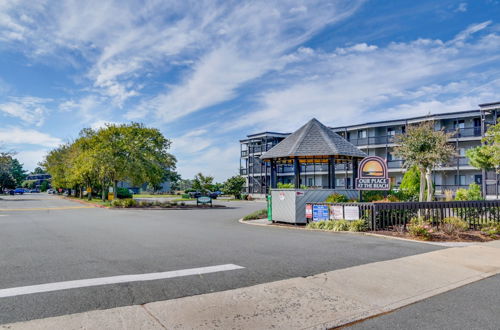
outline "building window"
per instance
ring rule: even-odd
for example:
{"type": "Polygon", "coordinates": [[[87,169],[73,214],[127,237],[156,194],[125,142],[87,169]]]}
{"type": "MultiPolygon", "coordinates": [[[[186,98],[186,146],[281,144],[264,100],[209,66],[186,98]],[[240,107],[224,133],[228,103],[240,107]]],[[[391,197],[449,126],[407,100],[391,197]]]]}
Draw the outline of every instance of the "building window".
{"type": "Polygon", "coordinates": [[[389,127],[391,128],[387,128],[387,135],[390,136],[395,136],[395,128],[389,127]]]}
{"type": "Polygon", "coordinates": [[[314,178],[308,178],[308,185],[309,187],[313,187],[314,185],[314,178]]]}
{"type": "Polygon", "coordinates": [[[454,123],[454,128],[457,129],[464,129],[465,127],[465,121],[463,120],[455,120],[454,123]]]}
{"type": "Polygon", "coordinates": [[[365,130],[362,130],[358,131],[358,137],[359,139],[363,139],[367,137],[367,131],[365,130]]]}
{"type": "Polygon", "coordinates": [[[455,185],[459,185],[462,186],[466,185],[466,180],[465,175],[455,175],[455,185]]]}

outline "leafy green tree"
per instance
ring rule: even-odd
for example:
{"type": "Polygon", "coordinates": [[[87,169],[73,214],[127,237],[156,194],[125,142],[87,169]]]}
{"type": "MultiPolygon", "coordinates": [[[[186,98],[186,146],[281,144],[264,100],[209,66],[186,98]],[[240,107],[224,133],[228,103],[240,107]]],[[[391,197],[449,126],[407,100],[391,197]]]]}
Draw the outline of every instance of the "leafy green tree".
{"type": "Polygon", "coordinates": [[[116,195],[118,181],[126,181],[136,185],[141,185],[145,183],[155,186],[159,185],[165,178],[168,171],[175,171],[176,158],[167,152],[170,147],[171,142],[163,136],[159,130],[145,127],[141,124],[132,123],[120,125],[109,125],[103,128],[96,130],[88,128],[82,130],[77,140],[59,147],[49,152],[42,165],[52,176],[52,182],[54,187],[70,188],[79,191],[81,196],[86,188],[100,189],[103,200],[107,198],[108,187],[113,186],[116,195]]]}
{"type": "Polygon", "coordinates": [[[46,173],[44,169],[41,167],[37,167],[33,170],[32,174],[44,174],[46,173]]]}
{"type": "Polygon", "coordinates": [[[412,200],[418,200],[419,195],[420,183],[420,172],[417,166],[412,166],[406,171],[400,184],[399,188],[403,193],[407,199],[412,200]]]}
{"type": "Polygon", "coordinates": [[[211,176],[207,176],[203,175],[200,171],[200,173],[196,174],[194,179],[193,182],[192,188],[202,193],[202,194],[206,194],[211,190],[213,186],[213,182],[214,178],[211,176]]]}
{"type": "Polygon", "coordinates": [[[226,194],[233,195],[237,199],[241,199],[241,195],[243,191],[246,181],[243,177],[238,175],[227,179],[223,186],[224,193],[226,194]]]}
{"type": "Polygon", "coordinates": [[[23,182],[26,177],[26,172],[23,168],[19,161],[13,157],[15,153],[9,152],[0,152],[0,192],[7,188],[14,188],[17,186],[21,186],[23,182]]]}
{"type": "Polygon", "coordinates": [[[466,155],[469,159],[471,165],[479,169],[489,170],[496,169],[498,172],[500,169],[500,123],[489,127],[486,133],[486,136],[482,140],[483,144],[484,145],[467,150],[466,155]]]}
{"type": "Polygon", "coordinates": [[[0,192],[3,192],[4,189],[16,188],[16,182],[12,175],[7,171],[1,171],[0,174],[0,192]]]}
{"type": "Polygon", "coordinates": [[[17,184],[17,185],[21,185],[24,180],[26,179],[27,175],[27,171],[23,169],[23,165],[16,159],[12,158],[11,164],[11,168],[10,170],[13,177],[17,184]]]}
{"type": "Polygon", "coordinates": [[[434,192],[432,180],[432,172],[435,167],[444,163],[448,162],[455,153],[453,145],[449,144],[448,140],[452,135],[452,133],[447,133],[442,130],[435,131],[433,122],[429,121],[416,125],[408,126],[406,134],[396,136],[396,143],[400,144],[395,149],[395,154],[405,159],[404,166],[408,168],[416,166],[420,173],[419,197],[419,201],[423,201],[426,189],[427,187],[427,201],[432,201],[434,192]]]}

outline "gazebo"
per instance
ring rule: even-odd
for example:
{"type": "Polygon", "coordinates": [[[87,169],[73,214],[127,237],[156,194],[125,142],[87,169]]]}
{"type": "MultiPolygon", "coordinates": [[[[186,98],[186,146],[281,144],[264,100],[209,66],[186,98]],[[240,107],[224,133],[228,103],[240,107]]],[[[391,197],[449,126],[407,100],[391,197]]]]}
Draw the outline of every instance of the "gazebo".
{"type": "Polygon", "coordinates": [[[293,165],[294,169],[294,185],[296,189],[300,189],[301,164],[316,164],[320,163],[324,164],[328,164],[328,189],[336,189],[335,164],[352,164],[352,182],[354,185],[358,170],[358,161],[367,156],[364,152],[314,118],[261,156],[262,160],[271,162],[271,177],[270,188],[277,188],[277,165],[284,164],[293,165]]]}

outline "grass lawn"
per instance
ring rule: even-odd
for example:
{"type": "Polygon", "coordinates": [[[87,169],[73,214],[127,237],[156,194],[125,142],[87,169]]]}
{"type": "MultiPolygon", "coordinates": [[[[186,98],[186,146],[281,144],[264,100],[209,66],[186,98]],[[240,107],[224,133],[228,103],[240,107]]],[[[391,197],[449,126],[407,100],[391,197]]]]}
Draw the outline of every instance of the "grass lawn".
{"type": "Polygon", "coordinates": [[[109,201],[104,201],[103,203],[102,199],[97,198],[93,198],[89,201],[87,198],[79,198],[75,197],[67,196],[67,198],[83,201],[105,206],[111,206],[111,202],[109,201]]]}
{"type": "Polygon", "coordinates": [[[179,198],[172,200],[175,202],[190,201],[194,201],[197,199],[191,198],[179,198]]]}
{"type": "Polygon", "coordinates": [[[134,194],[133,197],[138,198],[175,198],[180,197],[180,195],[164,194],[134,194]]]}

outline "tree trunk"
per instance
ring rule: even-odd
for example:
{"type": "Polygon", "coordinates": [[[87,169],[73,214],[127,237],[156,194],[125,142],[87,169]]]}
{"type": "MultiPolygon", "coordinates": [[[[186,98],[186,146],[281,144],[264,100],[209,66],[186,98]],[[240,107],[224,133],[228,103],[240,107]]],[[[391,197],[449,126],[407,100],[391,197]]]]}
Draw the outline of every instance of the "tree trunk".
{"type": "Polygon", "coordinates": [[[113,189],[114,199],[118,199],[117,190],[117,185],[118,181],[116,180],[114,180],[113,185],[113,189]]]}
{"type": "Polygon", "coordinates": [[[425,177],[426,173],[424,168],[419,168],[420,172],[420,185],[419,198],[419,202],[424,202],[426,184],[425,177]]]}
{"type": "Polygon", "coordinates": [[[433,188],[432,175],[432,171],[429,167],[426,172],[427,190],[427,201],[429,202],[433,200],[433,188]]]}
{"type": "Polygon", "coordinates": [[[107,195],[107,187],[104,181],[102,183],[102,201],[105,202],[107,198],[106,199],[107,195]]]}

